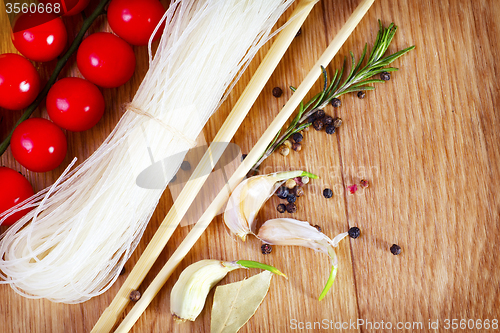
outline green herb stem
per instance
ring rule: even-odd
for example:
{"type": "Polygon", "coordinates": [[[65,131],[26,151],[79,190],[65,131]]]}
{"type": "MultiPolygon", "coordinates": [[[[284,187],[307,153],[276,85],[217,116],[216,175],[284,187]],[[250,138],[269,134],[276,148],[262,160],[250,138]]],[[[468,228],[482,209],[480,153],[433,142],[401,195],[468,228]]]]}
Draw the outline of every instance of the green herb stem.
{"type": "MultiPolygon", "coordinates": [[[[312,115],[317,111],[325,107],[335,98],[347,93],[370,90],[375,90],[374,86],[368,84],[385,82],[383,80],[377,79],[370,79],[374,76],[383,72],[397,71],[397,68],[390,67],[386,67],[395,60],[411,50],[415,48],[415,46],[408,47],[384,58],[382,58],[386,52],[397,30],[397,26],[392,23],[385,29],[379,19],[379,30],[374,45],[367,62],[363,68],[362,65],[367,53],[367,43],[358,62],[356,62],[354,55],[351,51],[350,53],[352,63],[351,69],[342,83],[341,80],[346,68],[347,59],[344,63],[340,71],[336,71],[333,77],[328,85],[328,77],[326,69],[322,67],[323,77],[324,81],[323,90],[306,103],[302,102],[296,115],[286,130],[282,135],[278,134],[274,140],[267,148],[265,152],[251,170],[256,171],[262,162],[268,157],[292,135],[311,125],[307,120],[312,115]]],[[[290,87],[291,91],[295,91],[294,87],[290,87]]]]}
{"type": "Polygon", "coordinates": [[[73,53],[77,50],[83,39],[84,35],[98,16],[104,13],[104,6],[111,0],[102,0],[91,15],[83,21],[82,27],[72,43],[68,50],[58,61],[55,68],[46,85],[38,95],[34,102],[30,105],[28,107],[4,141],[0,145],[0,156],[5,152],[9,145],[14,131],[22,122],[28,119],[47,95],[49,90],[56,81],[59,74],[73,53]]]}
{"type": "Polygon", "coordinates": [[[267,270],[277,275],[283,276],[288,280],[287,276],[276,268],[272,266],[260,263],[260,262],[245,260],[240,260],[236,262],[236,263],[244,267],[249,268],[255,268],[267,270]]]}

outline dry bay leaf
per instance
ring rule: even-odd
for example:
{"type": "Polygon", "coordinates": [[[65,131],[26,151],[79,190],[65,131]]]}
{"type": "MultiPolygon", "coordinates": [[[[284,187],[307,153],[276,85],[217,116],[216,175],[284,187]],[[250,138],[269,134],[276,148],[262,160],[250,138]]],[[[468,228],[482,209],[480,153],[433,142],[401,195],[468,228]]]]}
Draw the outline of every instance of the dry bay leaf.
{"type": "Polygon", "coordinates": [[[211,317],[211,333],[235,333],[252,317],[268,292],[272,275],[269,271],[265,271],[245,280],[217,287],[215,291],[211,317]]]}

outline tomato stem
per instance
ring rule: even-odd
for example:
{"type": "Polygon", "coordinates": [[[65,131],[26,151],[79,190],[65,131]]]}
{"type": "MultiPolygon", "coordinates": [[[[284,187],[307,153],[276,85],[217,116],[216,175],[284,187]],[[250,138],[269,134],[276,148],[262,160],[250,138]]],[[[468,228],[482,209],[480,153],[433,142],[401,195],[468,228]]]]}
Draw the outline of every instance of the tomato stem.
{"type": "Polygon", "coordinates": [[[57,63],[55,68],[47,83],[43,89],[38,95],[34,102],[30,104],[9,134],[0,145],[0,156],[5,152],[9,145],[14,130],[24,121],[28,119],[47,95],[49,90],[56,81],[59,74],[71,56],[78,48],[82,41],[85,34],[97,17],[105,12],[104,8],[110,0],[102,0],[91,15],[85,19],[80,30],[68,50],[57,63]]]}

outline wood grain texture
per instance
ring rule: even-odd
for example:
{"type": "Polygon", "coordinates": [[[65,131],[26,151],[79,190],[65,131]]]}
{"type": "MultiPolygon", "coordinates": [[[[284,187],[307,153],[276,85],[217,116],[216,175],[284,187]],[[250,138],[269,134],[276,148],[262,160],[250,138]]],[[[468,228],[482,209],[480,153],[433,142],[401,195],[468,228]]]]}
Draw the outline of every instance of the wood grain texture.
{"type": "MultiPolygon", "coordinates": [[[[500,48],[499,1],[450,0],[446,1],[377,0],[341,50],[328,71],[331,75],[351,49],[358,57],[365,42],[372,43],[378,30],[377,19],[385,23],[395,22],[400,28],[389,50],[393,51],[415,44],[416,49],[394,63],[401,70],[393,73],[391,81],[379,85],[362,100],[353,95],[343,96],[341,108],[326,107],[327,114],[342,117],[344,123],[336,135],[330,136],[313,130],[306,132],[302,151],[288,156],[274,155],[261,166],[264,172],[301,168],[320,175],[320,179],[306,187],[306,195],[298,200],[298,211],[293,217],[320,225],[327,235],[333,236],[355,225],[361,229],[361,238],[343,240],[338,249],[340,270],[332,290],[322,302],[316,301],[328,276],[329,264],[327,257],[309,250],[291,247],[274,248],[272,255],[262,256],[259,241],[251,239],[245,243],[233,241],[218,216],[135,326],[132,332],[209,332],[212,291],[205,309],[195,323],[175,325],[169,311],[169,292],[183,268],[198,260],[206,258],[259,260],[278,267],[290,277],[288,281],[274,277],[268,295],[253,318],[242,328],[242,332],[292,332],[291,320],[302,322],[329,321],[335,322],[364,321],[391,323],[395,329],[398,322],[423,322],[423,330],[416,327],[397,331],[445,331],[445,319],[500,319],[499,265],[494,256],[500,239],[500,156],[499,73],[496,59],[500,48]],[[363,178],[370,180],[370,187],[352,196],[344,188],[363,178]],[[334,189],[334,197],[326,201],[320,193],[325,186],[334,189]],[[401,256],[393,256],[388,249],[393,242],[402,246],[401,256]],[[429,330],[428,321],[439,321],[439,330],[429,330]]],[[[315,8],[233,140],[247,153],[290,95],[287,85],[297,86],[357,5],[359,0],[322,0],[315,8]],[[270,92],[275,85],[284,88],[283,96],[275,99],[270,92]]],[[[4,296],[0,304],[1,332],[88,332],[115,295],[125,277],[120,277],[115,285],[104,294],[80,305],[67,305],[22,298],[5,285],[0,286],[4,296]]],[[[0,164],[19,170],[28,177],[36,191],[51,185],[74,156],[81,162],[95,150],[113,128],[122,114],[121,105],[130,101],[147,69],[147,49],[135,47],[138,67],[132,80],[121,88],[103,90],[107,103],[106,114],[96,127],[83,133],[67,133],[69,147],[68,156],[61,167],[49,173],[39,174],[28,172],[13,160],[10,150],[0,157],[0,164]]],[[[204,130],[207,140],[212,139],[267,50],[266,45],[258,54],[225,103],[208,122],[204,130]]],[[[125,268],[131,269],[172,204],[171,195],[166,191],[140,243],[125,268]]],[[[178,229],[141,287],[147,286],[192,226],[178,229]]],[[[9,24],[2,5],[0,9],[0,53],[15,52],[9,37],[9,24]]],[[[21,113],[0,109],[0,138],[5,136],[21,113]]],[[[272,198],[258,215],[261,221],[276,217],[277,198],[272,198]]],[[[229,283],[257,273],[252,270],[231,272],[221,283],[229,283]]],[[[81,18],[66,19],[69,35],[74,37],[81,23],[81,18]]],[[[80,75],[73,58],[60,76],[80,75]]],[[[55,66],[53,62],[38,67],[45,80],[55,66]]],[[[342,331],[391,331],[366,325],[342,331]]],[[[92,26],[92,32],[110,29],[102,18],[92,26]]],[[[43,106],[34,115],[47,117],[43,106]]],[[[317,327],[303,331],[323,331],[317,327]]],[[[285,22],[290,9],[279,22],[285,22]]],[[[478,329],[457,331],[486,331],[478,329]]]]}

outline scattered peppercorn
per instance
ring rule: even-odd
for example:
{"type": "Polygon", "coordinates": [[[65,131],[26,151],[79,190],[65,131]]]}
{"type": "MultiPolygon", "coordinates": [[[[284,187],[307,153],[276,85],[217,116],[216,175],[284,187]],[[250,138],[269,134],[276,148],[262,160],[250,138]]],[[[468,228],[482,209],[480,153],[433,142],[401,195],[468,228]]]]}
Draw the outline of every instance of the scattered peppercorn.
{"type": "Polygon", "coordinates": [[[369,186],[369,182],[367,180],[363,179],[360,181],[360,186],[364,188],[370,187],[369,186]]]}
{"type": "Polygon", "coordinates": [[[135,290],[130,293],[129,298],[131,301],[135,302],[139,301],[142,295],[141,294],[138,290],[135,290]]]}
{"type": "Polygon", "coordinates": [[[317,111],[314,114],[314,115],[316,119],[323,119],[321,118],[325,117],[325,111],[321,109],[317,111]]]}
{"type": "Polygon", "coordinates": [[[296,202],[296,196],[293,194],[289,194],[286,199],[288,199],[286,200],[290,203],[292,203],[296,202]]]}
{"type": "Polygon", "coordinates": [[[314,121],[313,124],[314,129],[318,131],[321,131],[324,125],[323,121],[320,119],[318,119],[314,121]]]}
{"type": "Polygon", "coordinates": [[[290,149],[288,147],[284,146],[280,149],[280,154],[284,156],[288,156],[290,151],[290,149]]]}
{"type": "Polygon", "coordinates": [[[272,246],[269,244],[264,244],[261,246],[261,250],[262,254],[270,254],[272,251],[272,246]]]}
{"type": "Polygon", "coordinates": [[[342,103],[341,104],[341,100],[337,98],[333,98],[331,101],[332,106],[336,108],[340,107],[342,103]]]}
{"type": "Polygon", "coordinates": [[[304,184],[303,185],[301,177],[295,177],[294,179],[298,187],[299,186],[303,186],[304,184]]]}
{"type": "Polygon", "coordinates": [[[304,191],[301,187],[297,187],[295,190],[295,196],[298,197],[302,197],[304,195],[304,191]]]}
{"type": "Polygon", "coordinates": [[[303,146],[299,143],[293,143],[292,148],[293,150],[298,152],[301,151],[302,147],[303,146]]]}
{"type": "Polygon", "coordinates": [[[357,227],[351,227],[348,231],[349,236],[354,239],[358,238],[360,235],[360,229],[357,227]]]}
{"type": "Polygon", "coordinates": [[[317,118],[313,115],[315,114],[311,115],[307,118],[307,122],[309,123],[313,123],[316,119],[317,118]]]}
{"type": "Polygon", "coordinates": [[[297,185],[294,179],[288,179],[285,184],[285,185],[288,189],[292,189],[297,185]]]}
{"type": "Polygon", "coordinates": [[[335,133],[336,129],[337,128],[333,125],[327,125],[325,129],[326,134],[329,134],[330,135],[335,133]]]}
{"type": "Polygon", "coordinates": [[[286,206],[286,211],[289,213],[295,213],[297,209],[296,205],[294,204],[296,203],[288,203],[286,206]]]}
{"type": "Polygon", "coordinates": [[[295,37],[296,37],[302,34],[302,28],[299,28],[299,29],[296,34],[295,37]]]}
{"type": "Polygon", "coordinates": [[[292,137],[293,139],[296,143],[300,143],[303,139],[303,135],[301,133],[297,132],[298,133],[294,133],[292,137]]]}
{"type": "Polygon", "coordinates": [[[314,225],[314,226],[320,233],[322,231],[321,227],[318,225],[314,225]]]}
{"type": "Polygon", "coordinates": [[[338,117],[336,117],[335,119],[334,117],[333,124],[336,128],[339,128],[342,124],[342,119],[338,117]]]}
{"type": "Polygon", "coordinates": [[[304,176],[300,178],[302,179],[301,180],[303,184],[307,184],[310,180],[308,176],[304,176]]]}
{"type": "Polygon", "coordinates": [[[358,91],[357,96],[359,99],[364,99],[366,94],[365,93],[364,91],[358,91]]]}
{"type": "Polygon", "coordinates": [[[119,275],[123,275],[127,272],[126,271],[125,267],[122,267],[122,268],[119,275]]]}
{"type": "Polygon", "coordinates": [[[172,183],[176,181],[177,177],[175,174],[172,179],[171,178],[170,183],[172,183]]]}
{"type": "Polygon", "coordinates": [[[286,199],[289,193],[289,190],[284,186],[280,186],[275,192],[278,197],[278,198],[282,199],[286,199]]]}
{"type": "Polygon", "coordinates": [[[247,154],[242,154],[241,159],[242,162],[247,156],[247,154]]]}
{"type": "Polygon", "coordinates": [[[401,252],[401,247],[399,245],[395,244],[393,244],[390,248],[390,250],[393,255],[397,255],[401,254],[402,250],[401,252]]]}
{"type": "Polygon", "coordinates": [[[292,144],[289,140],[285,140],[283,144],[285,146],[290,149],[291,147],[292,149],[292,144]]]}
{"type": "Polygon", "coordinates": [[[181,165],[181,169],[185,171],[190,170],[191,168],[191,166],[189,162],[187,161],[183,161],[181,165]]]}
{"type": "Polygon", "coordinates": [[[333,123],[333,118],[330,116],[325,116],[323,120],[323,121],[325,125],[329,125],[333,123]]]}
{"type": "Polygon", "coordinates": [[[380,75],[380,79],[384,81],[389,81],[391,78],[391,76],[389,72],[382,72],[380,75]]]}
{"type": "Polygon", "coordinates": [[[333,195],[333,191],[331,189],[327,188],[323,190],[323,196],[328,199],[329,197],[330,199],[333,195]]]}
{"type": "Polygon", "coordinates": [[[355,194],[357,192],[358,188],[356,184],[352,185],[347,187],[347,188],[351,194],[355,194]]]}
{"type": "Polygon", "coordinates": [[[281,205],[280,203],[277,207],[277,211],[280,213],[284,213],[286,210],[286,205],[281,203],[281,205]]]}
{"type": "Polygon", "coordinates": [[[281,97],[283,92],[281,88],[279,87],[274,87],[272,91],[273,96],[277,98],[281,97]]]}

